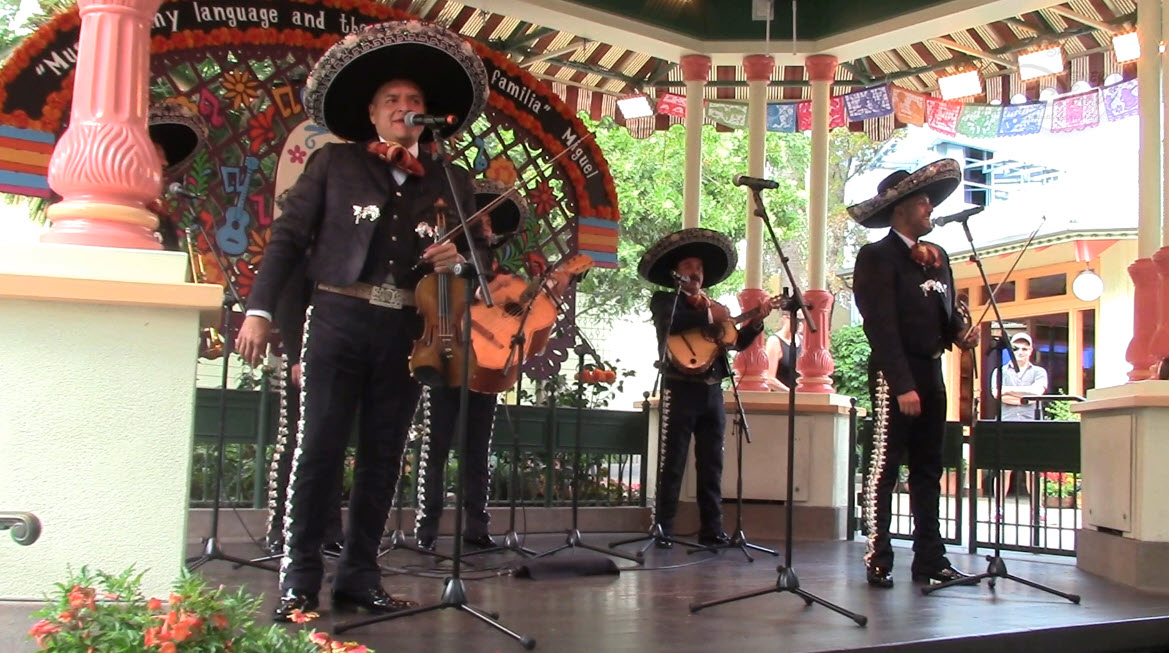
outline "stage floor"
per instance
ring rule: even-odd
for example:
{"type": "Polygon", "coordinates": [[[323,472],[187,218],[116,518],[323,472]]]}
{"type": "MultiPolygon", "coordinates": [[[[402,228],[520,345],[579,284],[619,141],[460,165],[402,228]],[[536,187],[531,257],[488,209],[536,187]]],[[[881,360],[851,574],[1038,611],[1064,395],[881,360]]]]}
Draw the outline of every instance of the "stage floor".
{"type": "MultiPolygon", "coordinates": [[[[620,575],[532,580],[482,571],[483,566],[514,566],[523,562],[509,553],[475,557],[478,568],[464,568],[470,603],[499,614],[503,624],[536,640],[537,650],[559,653],[758,651],[912,650],[921,651],[1095,651],[1169,651],[1169,597],[1139,592],[1078,570],[1073,559],[1009,553],[1003,555],[1012,574],[1084,597],[1080,605],[1009,580],[1000,580],[993,592],[987,586],[950,588],[926,597],[909,578],[910,550],[899,547],[894,589],[872,589],[864,582],[863,542],[797,542],[793,564],[804,589],[869,618],[866,628],[821,606],[805,607],[803,600],[789,593],[773,593],[691,614],[689,604],[775,586],[777,558],[762,553],[750,564],[737,549],[714,554],[687,555],[685,549],[649,550],[644,568],[619,559],[620,575]]],[[[522,650],[517,643],[461,611],[444,610],[364,627],[340,635],[383,652],[503,653],[522,650]]],[[[434,579],[392,572],[384,580],[387,589],[425,604],[439,599],[443,573],[416,554],[398,550],[382,558],[388,566],[435,574],[434,579]]],[[[228,563],[213,562],[202,568],[209,581],[264,594],[264,620],[278,596],[275,574],[255,569],[232,570],[228,563]]],[[[29,604],[0,605],[0,651],[35,651],[23,634],[29,626],[29,604]]],[[[986,570],[985,558],[951,552],[953,564],[972,573],[986,570]]],[[[541,551],[563,542],[563,536],[541,535],[528,537],[526,545],[541,551]]],[[[330,631],[335,617],[323,592],[321,618],[310,625],[330,631]]],[[[577,549],[554,555],[554,561],[598,554],[577,549]]],[[[251,545],[230,543],[227,552],[244,556],[254,550],[251,545]]],[[[620,536],[586,534],[584,541],[602,545],[620,536]]],[[[439,550],[449,550],[450,538],[442,538],[439,550]]],[[[759,542],[781,548],[783,543],[759,542]]]]}

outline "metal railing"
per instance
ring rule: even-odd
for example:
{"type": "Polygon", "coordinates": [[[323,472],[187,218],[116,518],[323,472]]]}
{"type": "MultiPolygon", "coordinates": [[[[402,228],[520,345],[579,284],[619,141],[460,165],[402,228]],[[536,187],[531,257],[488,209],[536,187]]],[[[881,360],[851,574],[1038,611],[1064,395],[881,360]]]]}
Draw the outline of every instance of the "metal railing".
{"type": "Polygon", "coordinates": [[[41,531],[41,523],[37,516],[30,512],[14,511],[12,512],[0,512],[0,530],[10,530],[12,538],[16,543],[25,546],[31,545],[39,538],[41,531]]]}
{"type": "MultiPolygon", "coordinates": [[[[572,457],[576,434],[576,409],[561,407],[509,406],[510,422],[502,403],[497,409],[491,457],[492,475],[489,499],[491,505],[506,504],[511,490],[512,441],[518,431],[521,503],[530,506],[562,506],[571,503],[572,475],[577,466],[572,457]]],[[[647,417],[644,412],[584,409],[582,419],[580,506],[645,505],[647,417]]],[[[267,462],[271,457],[279,402],[274,392],[229,390],[222,502],[224,506],[263,508],[266,502],[267,462]]],[[[212,498],[218,431],[218,389],[198,390],[190,494],[191,507],[208,507],[212,498]]],[[[407,475],[406,505],[413,505],[417,452],[408,450],[404,470],[407,475]]],[[[446,478],[448,488],[453,490],[458,462],[452,451],[446,478]]],[[[346,493],[352,477],[348,470],[343,484],[346,493]]],[[[354,449],[350,448],[346,458],[352,459],[354,449]]]]}

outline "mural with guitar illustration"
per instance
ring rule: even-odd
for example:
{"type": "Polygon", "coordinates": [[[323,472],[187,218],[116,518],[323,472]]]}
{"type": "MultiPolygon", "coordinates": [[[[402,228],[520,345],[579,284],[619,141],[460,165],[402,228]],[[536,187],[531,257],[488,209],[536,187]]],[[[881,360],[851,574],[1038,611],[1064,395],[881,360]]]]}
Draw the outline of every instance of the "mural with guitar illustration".
{"type": "MultiPolygon", "coordinates": [[[[308,122],[299,98],[310,67],[330,45],[362,25],[411,17],[389,5],[361,0],[209,0],[195,4],[182,0],[163,1],[151,30],[151,101],[180,103],[203,117],[211,129],[207,145],[184,172],[184,188],[203,197],[187,206],[171,199],[182,228],[200,220],[215,243],[199,238],[196,247],[211,282],[224,282],[212,257],[221,255],[230,276],[245,299],[262,260],[271,222],[279,216],[278,197],[296,178],[313,152],[335,137],[308,122]]],[[[478,176],[519,188],[530,208],[512,237],[495,251],[498,264],[507,270],[521,271],[526,261],[542,259],[553,263],[584,252],[600,267],[615,267],[619,217],[615,189],[603,155],[573,111],[545,85],[500,53],[473,42],[486,65],[491,87],[488,110],[451,149],[458,162],[478,176]]],[[[16,49],[0,71],[0,127],[31,151],[41,152],[65,130],[72,93],[72,58],[81,26],[76,7],[46,23],[16,49]]],[[[568,341],[555,329],[545,355],[525,364],[525,373],[545,379],[567,358],[568,341]]],[[[32,195],[44,193],[43,174],[31,169],[24,180],[5,189],[32,195]]],[[[573,321],[574,289],[568,289],[562,298],[567,310],[560,320],[573,321]]]]}

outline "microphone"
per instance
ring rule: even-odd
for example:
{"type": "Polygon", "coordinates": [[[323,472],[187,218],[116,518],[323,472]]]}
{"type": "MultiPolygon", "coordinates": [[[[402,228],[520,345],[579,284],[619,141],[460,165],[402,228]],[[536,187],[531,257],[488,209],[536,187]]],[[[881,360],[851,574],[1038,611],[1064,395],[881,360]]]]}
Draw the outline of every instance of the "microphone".
{"type": "Polygon", "coordinates": [[[188,190],[180,182],[173,182],[167,186],[168,193],[172,195],[181,197],[190,200],[196,200],[196,201],[204,199],[204,195],[188,190]]]}
{"type": "Polygon", "coordinates": [[[674,281],[681,285],[689,284],[691,280],[689,276],[681,274],[675,271],[671,271],[670,274],[674,281]]]}
{"type": "Polygon", "coordinates": [[[981,212],[986,208],[983,206],[977,206],[948,216],[934,217],[931,221],[934,226],[941,227],[953,222],[966,222],[972,216],[981,212]]]}
{"type": "Polygon", "coordinates": [[[439,127],[454,126],[457,122],[457,118],[454,114],[440,115],[436,115],[422,114],[414,112],[407,112],[403,119],[406,125],[412,127],[422,126],[427,127],[439,127]]]}
{"type": "Polygon", "coordinates": [[[754,190],[771,189],[778,189],[778,182],[762,178],[752,177],[740,174],[733,177],[733,184],[736,186],[746,186],[754,190]]]}

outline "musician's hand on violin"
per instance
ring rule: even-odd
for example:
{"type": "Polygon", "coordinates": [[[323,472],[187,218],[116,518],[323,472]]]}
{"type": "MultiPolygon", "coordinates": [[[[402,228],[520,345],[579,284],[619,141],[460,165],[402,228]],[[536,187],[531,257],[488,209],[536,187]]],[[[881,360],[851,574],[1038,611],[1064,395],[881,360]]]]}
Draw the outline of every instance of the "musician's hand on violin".
{"type": "Polygon", "coordinates": [[[904,415],[914,417],[920,415],[922,411],[921,402],[919,395],[915,390],[911,390],[896,397],[898,402],[899,411],[904,415]]]}
{"type": "Polygon", "coordinates": [[[768,316],[773,309],[773,298],[769,295],[765,294],[761,303],[758,307],[758,316],[756,317],[756,321],[762,322],[762,320],[768,316]]]}
{"type": "Polygon", "coordinates": [[[425,250],[422,255],[422,260],[433,265],[435,270],[439,272],[449,271],[454,264],[464,262],[464,259],[457,249],[454,243],[449,241],[439,244],[432,245],[425,250]]]}
{"type": "Polygon", "coordinates": [[[980,329],[972,329],[963,335],[957,344],[962,350],[974,350],[980,343],[980,329]]]}
{"type": "Polygon", "coordinates": [[[236,337],[236,350],[245,361],[254,366],[259,364],[266,352],[271,326],[270,321],[259,315],[252,315],[245,318],[236,337]]]}
{"type": "Polygon", "coordinates": [[[729,309],[720,303],[710,302],[709,308],[713,322],[717,323],[726,321],[731,319],[731,315],[729,309]]]}

